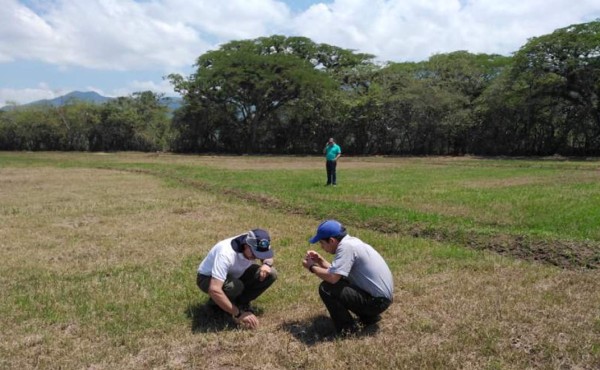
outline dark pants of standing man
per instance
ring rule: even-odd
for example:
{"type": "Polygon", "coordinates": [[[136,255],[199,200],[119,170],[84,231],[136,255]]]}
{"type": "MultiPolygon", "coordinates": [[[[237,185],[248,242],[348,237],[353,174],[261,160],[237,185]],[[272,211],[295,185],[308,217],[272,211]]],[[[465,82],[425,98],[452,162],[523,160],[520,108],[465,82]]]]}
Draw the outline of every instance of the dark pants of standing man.
{"type": "MultiPolygon", "coordinates": [[[[245,271],[239,279],[234,278],[228,275],[223,285],[223,291],[233,304],[240,306],[246,306],[248,305],[270,287],[277,278],[277,273],[275,268],[271,267],[271,273],[262,281],[259,280],[259,270],[260,266],[257,264],[253,264],[245,271]]],[[[205,275],[197,274],[197,285],[203,292],[208,293],[211,277],[205,275]]]]}
{"type": "Polygon", "coordinates": [[[388,308],[391,303],[387,298],[374,297],[361,289],[351,284],[345,279],[340,279],[335,285],[324,281],[319,285],[319,294],[326,307],[335,326],[336,332],[341,333],[345,331],[352,332],[356,330],[356,325],[354,319],[350,313],[352,312],[358,316],[359,321],[365,325],[372,324],[380,320],[380,314],[388,308]]]}
{"type": "Polygon", "coordinates": [[[327,181],[327,185],[336,185],[336,169],[337,161],[333,160],[328,160],[326,161],[327,181]]]}

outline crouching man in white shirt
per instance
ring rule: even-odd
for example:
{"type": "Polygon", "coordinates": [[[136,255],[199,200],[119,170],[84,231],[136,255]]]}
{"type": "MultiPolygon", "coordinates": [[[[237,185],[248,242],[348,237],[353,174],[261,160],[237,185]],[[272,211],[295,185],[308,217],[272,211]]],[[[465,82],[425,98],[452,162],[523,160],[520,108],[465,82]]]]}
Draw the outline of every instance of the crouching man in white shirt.
{"type": "Polygon", "coordinates": [[[199,288],[210,296],[212,303],[216,304],[220,309],[232,315],[235,322],[251,329],[256,329],[259,325],[259,321],[249,303],[254,300],[270,287],[277,278],[277,274],[273,264],[273,253],[270,236],[266,230],[260,229],[253,229],[246,233],[220,241],[212,247],[208,254],[198,267],[197,274],[197,284],[199,288]],[[261,260],[261,265],[257,264],[254,260],[261,260]]]}

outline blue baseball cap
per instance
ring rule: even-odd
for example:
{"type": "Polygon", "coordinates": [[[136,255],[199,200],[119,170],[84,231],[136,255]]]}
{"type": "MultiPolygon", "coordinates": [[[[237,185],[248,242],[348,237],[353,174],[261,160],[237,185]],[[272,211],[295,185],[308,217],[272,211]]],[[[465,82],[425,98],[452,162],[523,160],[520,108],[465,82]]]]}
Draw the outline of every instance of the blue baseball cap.
{"type": "Polygon", "coordinates": [[[269,234],[266,230],[262,229],[253,229],[248,232],[244,242],[251,247],[253,253],[256,258],[261,259],[267,259],[272,258],[274,254],[271,248],[271,239],[269,234]]]}
{"type": "Polygon", "coordinates": [[[331,237],[346,236],[346,229],[341,223],[336,220],[326,220],[319,225],[317,229],[316,235],[312,237],[309,241],[311,243],[315,243],[322,239],[326,239],[331,237]]]}

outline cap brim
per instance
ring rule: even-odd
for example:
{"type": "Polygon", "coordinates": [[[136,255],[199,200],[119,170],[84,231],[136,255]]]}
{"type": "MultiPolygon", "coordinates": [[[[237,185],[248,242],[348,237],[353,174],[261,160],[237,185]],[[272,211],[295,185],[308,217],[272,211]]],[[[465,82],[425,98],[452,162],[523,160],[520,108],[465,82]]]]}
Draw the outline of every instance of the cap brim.
{"type": "Polygon", "coordinates": [[[255,257],[262,260],[271,258],[275,255],[274,254],[272,250],[269,250],[265,252],[259,252],[253,249],[252,250],[252,251],[255,257]]]}
{"type": "Polygon", "coordinates": [[[309,243],[313,244],[317,242],[321,239],[318,234],[314,236],[310,239],[309,238],[309,243]]]}

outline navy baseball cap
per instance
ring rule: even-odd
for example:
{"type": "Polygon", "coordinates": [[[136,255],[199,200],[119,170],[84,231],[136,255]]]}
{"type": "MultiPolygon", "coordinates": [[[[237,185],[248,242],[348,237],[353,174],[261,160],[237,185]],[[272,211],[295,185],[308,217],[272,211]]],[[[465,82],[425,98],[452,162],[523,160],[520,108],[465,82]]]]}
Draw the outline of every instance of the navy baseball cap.
{"type": "Polygon", "coordinates": [[[322,239],[326,239],[331,237],[346,236],[346,229],[341,223],[336,220],[326,220],[319,225],[317,229],[316,235],[312,237],[309,241],[311,243],[315,243],[322,239]]]}
{"type": "Polygon", "coordinates": [[[274,254],[271,248],[271,239],[269,234],[266,230],[260,229],[253,229],[248,232],[245,241],[246,245],[247,244],[251,247],[252,251],[256,258],[261,259],[267,259],[272,258],[274,254]]]}

